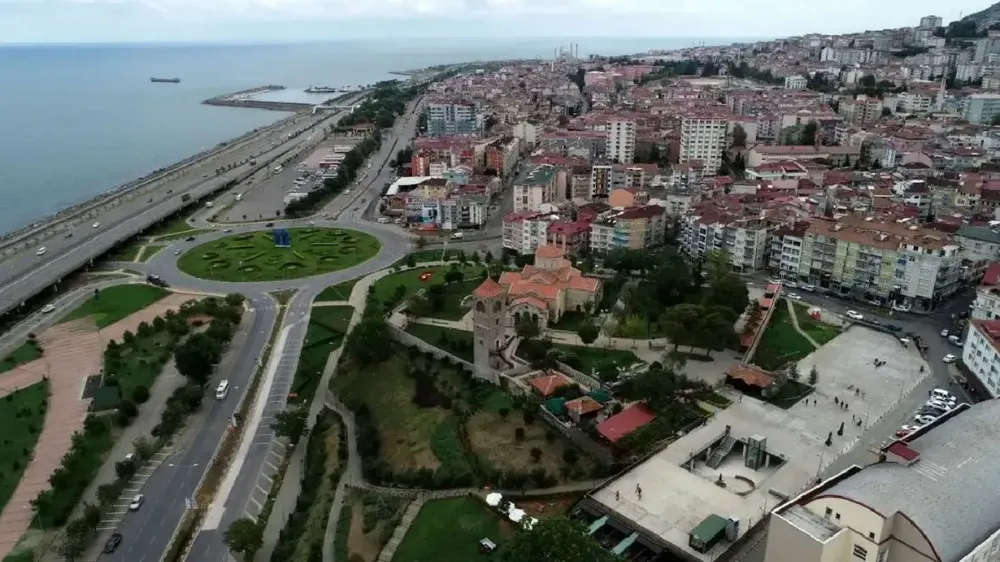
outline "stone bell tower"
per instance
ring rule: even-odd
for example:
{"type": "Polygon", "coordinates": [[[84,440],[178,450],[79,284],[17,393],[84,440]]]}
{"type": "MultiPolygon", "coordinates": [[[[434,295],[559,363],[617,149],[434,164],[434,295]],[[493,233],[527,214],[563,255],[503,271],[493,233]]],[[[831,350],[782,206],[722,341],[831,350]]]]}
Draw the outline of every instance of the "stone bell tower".
{"type": "Polygon", "coordinates": [[[505,342],[508,322],[506,290],[494,280],[487,278],[473,293],[473,316],[474,360],[476,376],[498,384],[497,372],[502,370],[507,366],[500,352],[505,342]]]}

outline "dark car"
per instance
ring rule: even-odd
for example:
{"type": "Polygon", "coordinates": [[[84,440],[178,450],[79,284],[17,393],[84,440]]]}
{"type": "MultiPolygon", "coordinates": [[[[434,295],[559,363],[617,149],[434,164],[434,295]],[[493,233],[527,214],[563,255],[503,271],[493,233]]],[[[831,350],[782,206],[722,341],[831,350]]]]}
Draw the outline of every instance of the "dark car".
{"type": "Polygon", "coordinates": [[[157,275],[150,274],[146,276],[146,281],[151,284],[161,287],[167,287],[169,284],[157,275]]]}
{"type": "Polygon", "coordinates": [[[73,233],[71,232],[64,234],[64,238],[71,238],[73,237],[73,233]]]}
{"type": "Polygon", "coordinates": [[[897,333],[902,331],[902,327],[892,324],[884,324],[883,327],[887,330],[893,333],[897,333]]]}
{"type": "Polygon", "coordinates": [[[269,222],[265,224],[265,227],[269,227],[269,228],[274,226],[274,222],[269,222]]]}
{"type": "Polygon", "coordinates": [[[109,554],[115,552],[118,547],[121,543],[123,539],[122,535],[118,533],[113,533],[109,538],[104,547],[103,552],[109,554]]]}
{"type": "Polygon", "coordinates": [[[186,241],[190,242],[195,240],[195,236],[189,236],[185,238],[185,242],[186,241]]]}

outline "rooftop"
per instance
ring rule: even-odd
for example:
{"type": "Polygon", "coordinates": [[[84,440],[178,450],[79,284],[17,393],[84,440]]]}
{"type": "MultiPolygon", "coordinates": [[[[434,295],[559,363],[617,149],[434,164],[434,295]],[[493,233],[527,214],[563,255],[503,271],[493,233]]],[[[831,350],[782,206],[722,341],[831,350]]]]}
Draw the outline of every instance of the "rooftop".
{"type": "Polygon", "coordinates": [[[904,514],[922,531],[942,560],[948,562],[960,560],[1000,527],[1000,504],[989,491],[1000,489],[1000,440],[996,440],[996,428],[1000,426],[1000,401],[987,401],[973,406],[909,442],[908,447],[920,456],[909,466],[889,461],[871,465],[832,486],[816,497],[837,496],[854,501],[887,517],[897,512],[904,514]]]}
{"type": "Polygon", "coordinates": [[[537,165],[531,167],[526,170],[515,179],[515,184],[528,185],[543,185],[552,182],[555,176],[556,168],[549,165],[537,165]]]}

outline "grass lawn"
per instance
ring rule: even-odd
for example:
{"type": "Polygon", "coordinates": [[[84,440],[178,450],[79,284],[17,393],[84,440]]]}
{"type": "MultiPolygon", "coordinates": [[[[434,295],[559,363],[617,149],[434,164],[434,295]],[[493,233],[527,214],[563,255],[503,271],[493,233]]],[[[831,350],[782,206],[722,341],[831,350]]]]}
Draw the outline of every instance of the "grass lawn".
{"type": "Polygon", "coordinates": [[[839,329],[835,327],[814,319],[808,314],[808,306],[793,303],[797,320],[799,327],[813,338],[817,344],[822,345],[828,342],[841,333],[839,329]]]}
{"type": "Polygon", "coordinates": [[[4,507],[14,492],[25,469],[29,463],[44,421],[49,393],[48,381],[43,381],[19,390],[0,399],[0,424],[7,429],[0,444],[0,500],[0,508],[4,507]]]}
{"type": "Polygon", "coordinates": [[[578,360],[566,362],[570,366],[588,375],[610,362],[619,367],[625,367],[642,362],[631,350],[610,349],[595,347],[587,347],[562,344],[553,344],[552,348],[574,355],[578,360]]]}
{"type": "Polygon", "coordinates": [[[325,289],[318,295],[315,301],[319,302],[328,301],[345,301],[349,300],[353,288],[360,279],[355,279],[343,282],[325,289]]]}
{"type": "Polygon", "coordinates": [[[248,282],[269,281],[305,277],[341,270],[361,263],[376,255],[382,246],[373,236],[358,231],[322,228],[294,228],[288,230],[291,240],[291,248],[275,248],[272,233],[265,231],[234,235],[200,245],[184,253],[178,261],[178,267],[190,275],[205,279],[232,282],[248,282]]]}
{"type": "Polygon", "coordinates": [[[470,309],[461,305],[462,300],[473,292],[482,282],[478,277],[471,278],[467,280],[446,285],[443,299],[439,308],[427,316],[427,317],[453,321],[461,320],[470,309]]]}
{"type": "Polygon", "coordinates": [[[173,217],[169,218],[158,226],[155,226],[144,233],[145,236],[155,237],[171,235],[195,229],[186,222],[199,208],[194,206],[190,211],[185,211],[173,217]]]}
{"type": "Polygon", "coordinates": [[[0,361],[0,372],[6,372],[18,366],[32,361],[42,356],[42,350],[38,344],[28,341],[21,345],[0,361]]]}
{"type": "Polygon", "coordinates": [[[412,322],[407,326],[406,331],[434,346],[449,352],[459,358],[470,362],[474,362],[473,339],[472,332],[420,323],[412,322]]]}
{"type": "MultiPolygon", "coordinates": [[[[150,389],[167,361],[171,359],[172,350],[177,338],[164,330],[159,332],[152,332],[145,337],[136,337],[131,345],[119,345],[119,354],[121,358],[121,365],[115,368],[114,372],[107,372],[106,377],[114,376],[118,381],[123,399],[131,399],[133,391],[140,386],[150,389]]],[[[112,361],[106,360],[105,365],[111,365],[112,361]]]]}
{"type": "Polygon", "coordinates": [[[415,252],[411,254],[417,263],[433,262],[440,261],[446,261],[444,248],[437,250],[423,250],[415,252]]]}
{"type": "Polygon", "coordinates": [[[141,262],[147,262],[150,260],[166,247],[166,245],[154,244],[147,244],[139,260],[141,262]]]}
{"type": "MultiPolygon", "coordinates": [[[[445,272],[453,265],[423,268],[419,267],[387,275],[373,284],[374,291],[373,296],[381,303],[385,303],[398,296],[401,301],[416,293],[421,289],[434,284],[443,284],[445,272]]],[[[476,279],[480,277],[484,269],[483,265],[475,265],[470,263],[463,266],[457,264],[453,266],[462,268],[466,279],[476,279]]]]}
{"type": "Polygon", "coordinates": [[[297,395],[295,402],[311,402],[315,394],[330,354],[341,345],[353,313],[353,307],[345,306],[316,307],[312,309],[305,339],[290,392],[297,395]]]}
{"type": "Polygon", "coordinates": [[[503,539],[513,534],[513,527],[479,500],[471,497],[428,501],[421,509],[393,556],[392,562],[485,562],[491,559],[489,555],[480,552],[478,542],[484,538],[488,538],[497,544],[502,544],[503,539]]]}
{"type": "Polygon", "coordinates": [[[105,260],[109,261],[132,262],[136,261],[140,249],[142,245],[138,243],[132,243],[127,245],[116,248],[113,251],[106,255],[105,260]]]}
{"type": "Polygon", "coordinates": [[[774,370],[791,361],[797,362],[811,353],[815,350],[812,344],[795,329],[791,322],[787,307],[776,302],[776,308],[758,346],[753,359],[753,363],[766,370],[774,370]]]}
{"type": "Polygon", "coordinates": [[[381,442],[380,457],[396,470],[415,470],[423,468],[434,470],[442,464],[431,448],[431,436],[439,423],[451,417],[451,413],[443,408],[421,408],[414,404],[415,381],[406,375],[407,359],[393,354],[385,362],[362,369],[340,374],[333,378],[332,387],[346,403],[359,402],[366,404],[370,410],[381,442]]]}
{"type": "Polygon", "coordinates": [[[125,284],[105,288],[82,304],[63,319],[65,321],[77,319],[89,316],[93,317],[98,327],[103,328],[120,320],[141,309],[145,308],[166,296],[169,292],[159,287],[145,284],[125,284]]]}

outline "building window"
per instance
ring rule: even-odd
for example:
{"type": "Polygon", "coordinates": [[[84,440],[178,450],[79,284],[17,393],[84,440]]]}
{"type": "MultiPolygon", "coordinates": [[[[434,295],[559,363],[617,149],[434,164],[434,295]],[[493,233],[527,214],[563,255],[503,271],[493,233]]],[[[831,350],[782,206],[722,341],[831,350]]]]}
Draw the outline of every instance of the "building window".
{"type": "Polygon", "coordinates": [[[865,560],[867,556],[867,550],[859,545],[855,544],[853,547],[853,556],[861,560],[865,560]]]}
{"type": "Polygon", "coordinates": [[[869,532],[868,536],[870,540],[874,541],[875,540],[875,536],[874,532],[869,532]]]}
{"type": "Polygon", "coordinates": [[[831,508],[827,507],[825,510],[825,516],[828,518],[832,515],[833,511],[831,508]]]}

